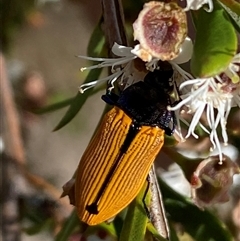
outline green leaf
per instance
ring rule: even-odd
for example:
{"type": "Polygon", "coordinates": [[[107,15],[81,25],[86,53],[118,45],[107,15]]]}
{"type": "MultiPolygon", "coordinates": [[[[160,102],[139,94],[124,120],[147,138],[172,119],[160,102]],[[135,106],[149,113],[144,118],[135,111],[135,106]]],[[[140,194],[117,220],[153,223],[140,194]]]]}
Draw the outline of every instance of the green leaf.
{"type": "MultiPolygon", "coordinates": [[[[76,115],[80,110],[88,98],[93,92],[93,88],[91,88],[83,94],[79,93],[77,93],[70,106],[66,113],[55,128],[54,127],[54,131],[58,130],[60,129],[71,121],[76,115]]],[[[104,48],[104,38],[101,30],[100,23],[99,23],[97,27],[95,29],[91,37],[88,47],[88,55],[91,56],[98,56],[103,54],[104,48]]],[[[102,70],[97,68],[90,71],[85,80],[84,83],[87,83],[92,81],[98,79],[102,70]]]]}
{"type": "MultiPolygon", "coordinates": [[[[72,104],[75,100],[75,97],[71,97],[71,98],[66,99],[49,105],[42,108],[41,109],[37,109],[32,112],[35,114],[39,114],[39,115],[48,113],[49,112],[53,112],[68,106],[72,104]]],[[[89,94],[88,97],[95,94],[100,91],[105,89],[105,85],[98,85],[100,86],[96,86],[89,94]]]]}
{"type": "Polygon", "coordinates": [[[144,208],[143,203],[143,199],[146,205],[148,205],[150,201],[150,196],[146,194],[146,190],[148,185],[147,181],[138,195],[132,202],[129,206],[128,209],[119,240],[120,241],[136,241],[136,240],[140,241],[144,240],[144,238],[146,230],[146,226],[149,219],[148,219],[146,211],[144,208]]]}
{"type": "Polygon", "coordinates": [[[208,240],[215,241],[233,241],[233,238],[230,233],[222,222],[215,216],[207,210],[201,210],[187,199],[170,188],[166,183],[159,179],[159,182],[164,198],[165,207],[170,216],[171,221],[181,223],[187,233],[189,233],[195,240],[200,241],[204,241],[208,240]]]}
{"type": "Polygon", "coordinates": [[[28,234],[29,235],[35,235],[41,232],[51,230],[53,228],[54,224],[54,223],[53,219],[52,219],[48,218],[50,219],[44,220],[44,222],[39,223],[27,228],[23,228],[24,232],[28,234]]]}
{"type": "MultiPolygon", "coordinates": [[[[103,23],[103,19],[101,18],[98,24],[94,30],[92,34],[88,44],[87,51],[88,56],[95,57],[99,57],[99,52],[100,54],[102,50],[105,43],[105,39],[104,34],[102,30],[101,25],[103,23]]],[[[101,57],[103,57],[102,55],[101,57]]]]}
{"type": "Polygon", "coordinates": [[[191,60],[191,70],[193,74],[197,77],[208,77],[213,76],[220,73],[226,69],[230,63],[232,59],[236,53],[237,49],[237,36],[234,28],[230,20],[228,15],[222,7],[218,2],[214,1],[214,10],[210,13],[206,12],[204,9],[200,9],[195,16],[195,25],[197,30],[192,59],[191,60]]]}
{"type": "Polygon", "coordinates": [[[108,223],[104,222],[100,224],[95,226],[88,226],[87,230],[84,232],[84,236],[88,237],[89,236],[93,234],[99,233],[97,232],[101,230],[104,231],[108,234],[112,236],[113,238],[117,238],[117,233],[115,227],[113,223],[108,223]]]}
{"type": "MultiPolygon", "coordinates": [[[[90,89],[83,94],[79,92],[77,94],[66,113],[58,124],[54,129],[53,131],[56,131],[60,129],[71,121],[76,115],[80,110],[90,95],[92,94],[93,90],[94,89],[90,89]]],[[[103,69],[94,69],[90,71],[84,83],[86,83],[98,78],[102,70],[103,69]]]]}
{"type": "Polygon", "coordinates": [[[147,226],[147,230],[151,233],[154,238],[159,241],[168,241],[168,240],[162,237],[155,228],[151,222],[148,222],[147,226]]]}
{"type": "Polygon", "coordinates": [[[170,233],[170,240],[173,241],[180,241],[177,235],[177,231],[176,231],[171,223],[169,223],[170,233]]]}
{"type": "Polygon", "coordinates": [[[119,237],[123,226],[125,216],[126,216],[127,209],[122,210],[114,219],[113,222],[114,228],[115,226],[116,236],[119,237]]]}
{"type": "Polygon", "coordinates": [[[55,111],[65,107],[69,105],[73,102],[75,98],[73,97],[62,101],[49,105],[40,109],[35,110],[34,113],[37,114],[44,114],[46,113],[55,111]]]}
{"type": "Polygon", "coordinates": [[[55,241],[68,241],[70,236],[79,224],[80,223],[79,219],[75,210],[73,210],[70,216],[67,218],[60,231],[57,235],[55,239],[55,241]]]}

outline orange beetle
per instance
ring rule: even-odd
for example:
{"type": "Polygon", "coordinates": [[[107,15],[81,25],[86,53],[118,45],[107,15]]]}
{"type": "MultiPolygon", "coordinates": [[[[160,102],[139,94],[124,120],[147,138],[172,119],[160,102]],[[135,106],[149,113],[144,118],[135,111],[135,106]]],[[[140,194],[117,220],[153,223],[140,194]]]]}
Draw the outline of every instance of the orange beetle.
{"type": "Polygon", "coordinates": [[[143,81],[138,82],[128,87],[118,96],[113,93],[108,93],[102,97],[104,101],[115,106],[104,117],[98,129],[89,144],[81,159],[76,173],[75,190],[75,204],[79,218],[84,222],[90,225],[96,225],[113,217],[128,205],[137,195],[146,180],[149,171],[164,142],[164,133],[171,135],[174,130],[174,116],[173,112],[167,110],[167,106],[171,104],[169,93],[174,89],[169,80],[173,74],[173,69],[169,70],[156,70],[147,74],[143,81]]]}

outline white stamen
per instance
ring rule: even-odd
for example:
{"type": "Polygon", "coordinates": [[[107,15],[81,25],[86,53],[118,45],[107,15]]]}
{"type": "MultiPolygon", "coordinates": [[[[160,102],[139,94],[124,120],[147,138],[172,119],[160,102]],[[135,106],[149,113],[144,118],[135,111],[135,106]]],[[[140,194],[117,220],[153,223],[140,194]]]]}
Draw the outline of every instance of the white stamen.
{"type": "MultiPolygon", "coordinates": [[[[189,102],[193,99],[197,98],[197,96],[202,96],[199,94],[205,90],[206,92],[206,87],[208,84],[206,80],[205,83],[199,88],[195,91],[192,91],[192,92],[182,96],[181,95],[182,101],[177,104],[176,106],[172,107],[169,108],[169,110],[175,111],[180,108],[184,105],[189,102]]],[[[183,83],[185,87],[187,85],[188,85],[187,81],[183,83]]],[[[203,81],[198,79],[198,81],[203,82],[203,81]]],[[[193,80],[189,80],[190,84],[192,81],[193,80]]],[[[181,84],[180,87],[181,89],[181,84]]]]}
{"type": "Polygon", "coordinates": [[[178,65],[175,63],[173,62],[175,61],[169,61],[169,62],[172,66],[184,79],[185,80],[193,79],[193,76],[189,73],[184,70],[178,65]]]}
{"type": "Polygon", "coordinates": [[[205,107],[205,105],[200,105],[196,112],[195,113],[192,120],[188,130],[188,132],[185,138],[188,138],[191,134],[197,139],[198,139],[198,135],[197,134],[196,135],[194,131],[201,117],[205,107]]]}
{"type": "Polygon", "coordinates": [[[192,120],[189,126],[187,134],[185,138],[187,138],[192,134],[195,138],[199,138],[194,131],[198,124],[204,131],[210,135],[210,140],[212,144],[212,149],[218,150],[220,163],[221,164],[223,160],[221,145],[218,134],[217,127],[220,126],[221,130],[221,138],[226,146],[228,143],[228,137],[226,127],[228,117],[232,106],[240,106],[240,81],[239,77],[240,67],[240,54],[237,54],[224,72],[220,74],[210,78],[199,79],[189,78],[187,81],[188,74],[178,66],[173,64],[174,69],[178,71],[182,76],[179,89],[182,93],[180,97],[181,101],[175,107],[168,107],[168,110],[175,111],[177,118],[177,125],[180,125],[178,120],[182,120],[179,112],[184,105],[188,108],[187,114],[188,113],[193,115],[192,120]],[[201,124],[200,119],[205,109],[206,113],[206,118],[210,131],[201,124]]]}
{"type": "Polygon", "coordinates": [[[195,86],[198,86],[203,84],[206,80],[204,79],[192,79],[191,81],[191,79],[187,81],[182,83],[179,88],[179,90],[181,90],[188,85],[194,85],[195,83],[195,86]]]}
{"type": "Polygon", "coordinates": [[[111,75],[104,78],[86,83],[80,86],[79,89],[80,92],[83,93],[87,90],[93,87],[97,84],[106,80],[111,87],[108,88],[113,88],[113,86],[114,82],[119,78],[121,78],[120,82],[121,81],[122,81],[130,76],[132,76],[135,70],[130,70],[131,63],[131,61],[138,57],[131,53],[132,48],[119,45],[115,43],[112,48],[112,52],[117,56],[119,56],[119,58],[97,58],[82,56],[80,55],[76,57],[79,57],[88,60],[100,62],[102,63],[100,63],[92,66],[86,67],[81,68],[81,71],[89,70],[97,68],[111,67],[111,71],[112,73],[111,75]]]}
{"type": "Polygon", "coordinates": [[[87,90],[94,87],[97,84],[102,82],[111,80],[111,84],[113,85],[114,81],[116,81],[117,78],[121,75],[122,71],[114,73],[113,74],[104,78],[99,79],[94,81],[89,82],[81,85],[79,88],[80,93],[84,93],[87,90]]]}

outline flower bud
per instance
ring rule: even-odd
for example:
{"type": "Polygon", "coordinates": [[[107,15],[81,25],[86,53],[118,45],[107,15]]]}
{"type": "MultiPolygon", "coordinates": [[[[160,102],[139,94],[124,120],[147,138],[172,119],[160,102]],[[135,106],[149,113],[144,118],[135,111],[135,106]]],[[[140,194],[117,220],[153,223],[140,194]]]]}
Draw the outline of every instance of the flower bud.
{"type": "Polygon", "coordinates": [[[229,157],[223,155],[223,160],[222,164],[219,160],[219,155],[215,156],[212,156],[206,159],[199,164],[191,179],[192,190],[192,194],[194,202],[200,207],[209,206],[216,203],[221,203],[229,201],[228,195],[228,191],[233,182],[233,174],[239,174],[240,170],[236,163],[232,162],[229,157]]]}

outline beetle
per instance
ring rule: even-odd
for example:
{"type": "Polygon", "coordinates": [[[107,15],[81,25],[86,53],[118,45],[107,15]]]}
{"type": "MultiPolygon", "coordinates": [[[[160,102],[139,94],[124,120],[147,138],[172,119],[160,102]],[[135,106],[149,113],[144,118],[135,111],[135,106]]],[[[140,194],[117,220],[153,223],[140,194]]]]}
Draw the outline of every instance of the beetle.
{"type": "Polygon", "coordinates": [[[140,81],[126,88],[119,96],[109,91],[101,97],[107,103],[114,106],[104,117],[94,136],[90,142],[80,161],[76,174],[75,189],[75,204],[79,218],[89,225],[95,225],[110,219],[120,212],[123,209],[136,197],[144,183],[151,167],[164,142],[164,133],[170,135],[173,133],[175,124],[173,111],[167,111],[167,106],[171,105],[170,93],[174,90],[170,80],[173,74],[173,70],[155,70],[146,74],[144,81],[140,81]]]}

